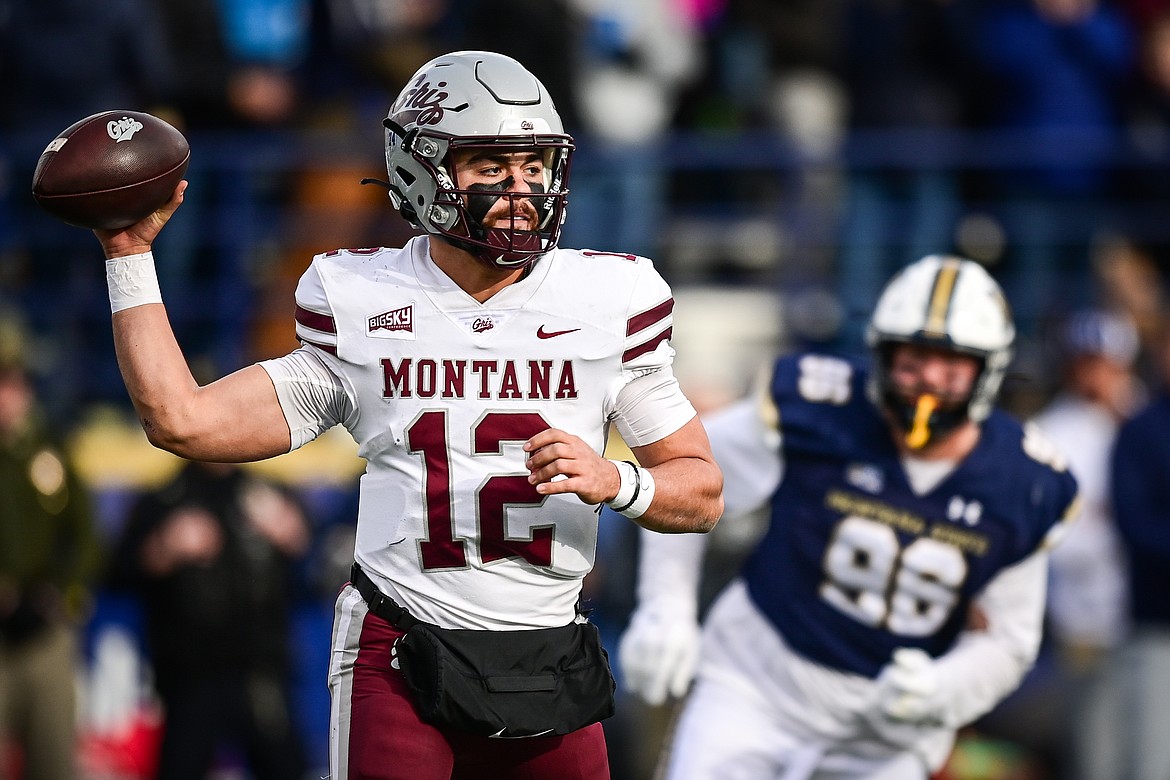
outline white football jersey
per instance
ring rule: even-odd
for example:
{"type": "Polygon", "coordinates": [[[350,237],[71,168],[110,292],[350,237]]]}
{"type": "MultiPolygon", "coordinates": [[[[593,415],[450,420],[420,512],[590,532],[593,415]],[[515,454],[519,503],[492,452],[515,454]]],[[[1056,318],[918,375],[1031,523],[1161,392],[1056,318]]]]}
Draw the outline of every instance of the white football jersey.
{"type": "Polygon", "coordinates": [[[341,250],[316,256],[297,289],[297,336],[319,350],[348,395],[344,423],[368,463],[361,486],[355,558],[385,592],[419,618],[450,627],[484,629],[551,627],[572,621],[582,580],[594,563],[598,510],[572,494],[542,497],[528,481],[522,444],[536,433],[553,426],[579,436],[601,454],[611,419],[631,445],[651,443],[679,429],[695,414],[690,406],[620,418],[617,394],[631,379],[669,369],[674,353],[670,345],[673,301],[670,289],[647,258],[559,248],[537,260],[529,274],[481,304],[455,285],[428,257],[428,238],[419,236],[400,249],[341,250]]]}

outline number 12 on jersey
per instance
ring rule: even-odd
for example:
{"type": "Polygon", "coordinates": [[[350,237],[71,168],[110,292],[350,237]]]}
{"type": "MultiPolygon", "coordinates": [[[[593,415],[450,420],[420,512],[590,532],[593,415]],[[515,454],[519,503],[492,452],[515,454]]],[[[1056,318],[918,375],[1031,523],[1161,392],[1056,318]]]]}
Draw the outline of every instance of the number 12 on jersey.
{"type": "MultiPolygon", "coordinates": [[[[427,537],[419,544],[422,570],[460,568],[467,566],[467,538],[456,538],[452,513],[451,460],[447,413],[443,411],[425,411],[406,428],[409,451],[422,454],[427,537]]],[[[525,474],[494,473],[485,479],[476,494],[476,511],[479,522],[479,554],[484,564],[511,557],[519,557],[535,566],[552,566],[553,524],[531,527],[529,539],[508,537],[506,531],[506,509],[510,506],[540,507],[547,498],[538,493],[525,474]]],[[[522,443],[550,426],[540,414],[532,412],[489,412],[482,416],[470,431],[473,455],[500,455],[505,443],[522,443]]]]}

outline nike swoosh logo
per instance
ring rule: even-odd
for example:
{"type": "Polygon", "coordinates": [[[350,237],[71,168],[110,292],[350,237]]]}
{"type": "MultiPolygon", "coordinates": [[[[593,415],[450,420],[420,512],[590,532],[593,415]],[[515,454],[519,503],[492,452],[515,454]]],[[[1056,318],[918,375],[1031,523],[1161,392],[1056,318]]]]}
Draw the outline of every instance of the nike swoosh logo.
{"type": "Polygon", "coordinates": [[[538,328],[536,335],[539,339],[547,339],[579,331],[581,328],[576,328],[558,331],[545,331],[543,325],[538,328]]]}

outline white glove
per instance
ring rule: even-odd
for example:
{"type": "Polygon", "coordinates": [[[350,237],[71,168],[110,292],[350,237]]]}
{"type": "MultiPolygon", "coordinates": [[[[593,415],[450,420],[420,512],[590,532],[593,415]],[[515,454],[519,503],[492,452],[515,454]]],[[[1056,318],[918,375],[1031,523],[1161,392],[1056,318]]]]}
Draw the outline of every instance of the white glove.
{"type": "Polygon", "coordinates": [[[878,703],[884,714],[892,720],[921,725],[932,726],[943,726],[948,705],[934,659],[923,650],[916,648],[900,648],[894,651],[891,662],[883,670],[878,679],[878,703]]]}
{"type": "Polygon", "coordinates": [[[649,704],[655,706],[663,704],[668,695],[679,698],[685,695],[696,670],[700,646],[700,628],[698,623],[696,605],[685,600],[666,598],[657,598],[641,604],[635,611],[619,643],[619,663],[626,686],[649,704]]]}

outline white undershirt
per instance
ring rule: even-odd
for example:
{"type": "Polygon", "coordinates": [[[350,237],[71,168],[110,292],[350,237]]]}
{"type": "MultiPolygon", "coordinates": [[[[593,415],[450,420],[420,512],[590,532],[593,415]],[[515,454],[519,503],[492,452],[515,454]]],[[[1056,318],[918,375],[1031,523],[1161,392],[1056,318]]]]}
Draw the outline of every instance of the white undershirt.
{"type": "Polygon", "coordinates": [[[955,470],[958,464],[957,460],[941,459],[926,459],[907,456],[902,456],[901,462],[908,481],[915,494],[921,496],[931,491],[955,470]]]}

